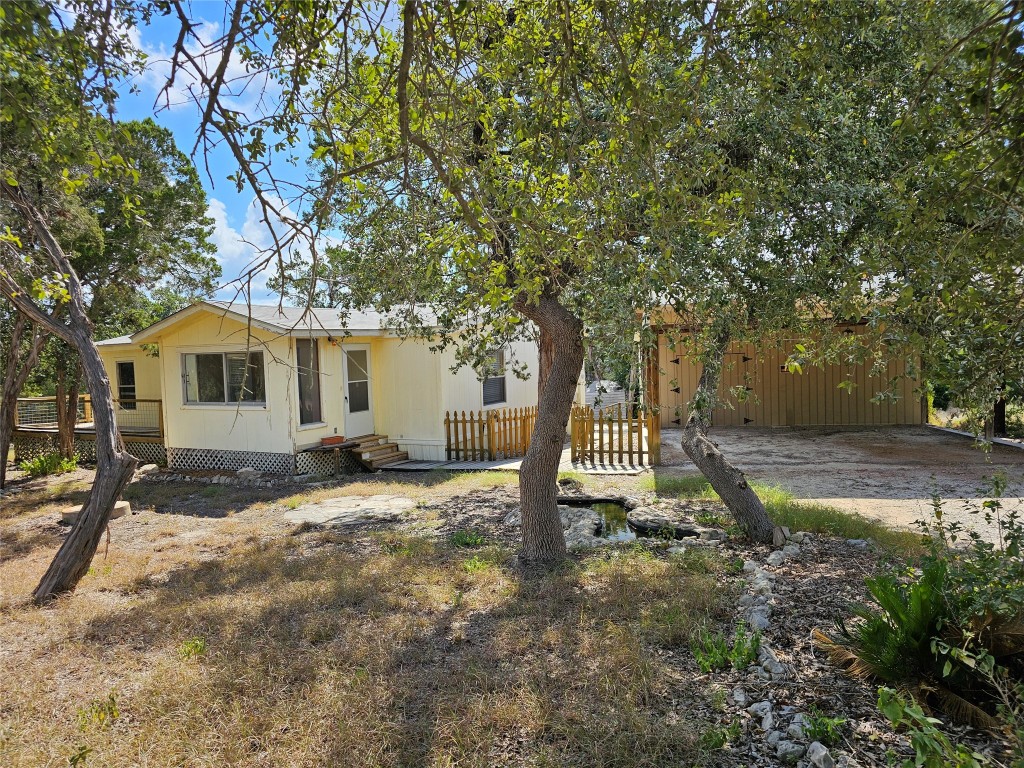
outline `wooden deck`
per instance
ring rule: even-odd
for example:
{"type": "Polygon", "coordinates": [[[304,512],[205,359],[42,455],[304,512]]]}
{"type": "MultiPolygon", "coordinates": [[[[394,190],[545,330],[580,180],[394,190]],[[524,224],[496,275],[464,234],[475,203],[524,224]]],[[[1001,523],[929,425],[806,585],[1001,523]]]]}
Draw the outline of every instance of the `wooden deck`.
{"type": "MultiPolygon", "coordinates": [[[[441,461],[411,460],[394,463],[382,468],[387,471],[429,471],[437,469],[453,471],[519,471],[522,464],[522,457],[502,460],[486,461],[441,461]]],[[[559,471],[601,475],[637,475],[647,471],[649,467],[638,465],[593,462],[589,461],[572,461],[570,447],[563,448],[559,471]]]]}

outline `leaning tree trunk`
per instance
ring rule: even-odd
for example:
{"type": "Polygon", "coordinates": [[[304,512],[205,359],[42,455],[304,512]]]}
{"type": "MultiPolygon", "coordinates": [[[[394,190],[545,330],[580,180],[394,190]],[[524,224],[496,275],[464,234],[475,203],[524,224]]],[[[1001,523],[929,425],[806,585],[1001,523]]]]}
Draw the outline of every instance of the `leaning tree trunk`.
{"type": "Polygon", "coordinates": [[[704,365],[690,408],[689,416],[683,429],[682,446],[686,454],[702,473],[727,506],[739,526],[751,540],[761,543],[771,543],[773,539],[774,525],[758,496],[748,484],[743,473],[731,464],[708,437],[706,431],[717,394],[725,351],[728,345],[728,337],[722,336],[716,340],[715,345],[704,365]]]}
{"type": "Polygon", "coordinates": [[[63,339],[77,351],[92,401],[97,470],[88,497],[68,535],[33,593],[35,602],[43,603],[64,592],[72,590],[87,572],[116,502],[137,466],[137,459],[125,450],[116,423],[114,405],[109,382],[92,335],[92,325],[87,316],[82,286],[68,259],[39,211],[25,195],[21,188],[0,181],[0,191],[23,215],[33,230],[42,251],[56,272],[65,276],[68,292],[68,323],[61,322],[34,302],[4,270],[0,268],[0,288],[7,299],[34,322],[63,339]]]}
{"type": "Polygon", "coordinates": [[[520,470],[520,497],[523,545],[520,557],[523,561],[544,563],[562,560],[566,554],[566,545],[557,506],[557,475],[573,400],[583,362],[582,323],[559,303],[556,295],[545,292],[536,304],[517,303],[517,309],[539,327],[542,339],[547,338],[550,343],[550,366],[539,398],[537,418],[528,449],[520,470]]]}
{"type": "Polygon", "coordinates": [[[8,359],[5,366],[3,383],[0,398],[0,488],[5,487],[8,454],[12,440],[18,396],[23,388],[30,372],[35,365],[45,341],[45,336],[36,328],[29,343],[28,353],[22,360],[21,346],[25,331],[33,327],[21,312],[18,312],[12,329],[8,359]]]}

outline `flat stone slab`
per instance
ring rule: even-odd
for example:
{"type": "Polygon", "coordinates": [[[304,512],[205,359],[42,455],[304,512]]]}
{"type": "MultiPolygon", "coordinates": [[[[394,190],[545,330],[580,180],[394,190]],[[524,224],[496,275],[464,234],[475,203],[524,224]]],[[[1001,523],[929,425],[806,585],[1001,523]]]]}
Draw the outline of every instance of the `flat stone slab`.
{"type": "Polygon", "coordinates": [[[285,513],[284,520],[296,524],[306,523],[336,527],[355,527],[361,525],[394,522],[406,516],[408,512],[416,507],[416,502],[407,497],[381,494],[367,497],[361,496],[341,497],[320,502],[302,505],[285,513]]]}
{"type": "MultiPolygon", "coordinates": [[[[82,505],[76,505],[64,509],[61,513],[61,521],[64,523],[72,524],[76,521],[78,516],[82,509],[82,505]]],[[[110,519],[116,519],[131,513],[130,502],[122,500],[116,502],[113,511],[110,516],[110,519]]]]}

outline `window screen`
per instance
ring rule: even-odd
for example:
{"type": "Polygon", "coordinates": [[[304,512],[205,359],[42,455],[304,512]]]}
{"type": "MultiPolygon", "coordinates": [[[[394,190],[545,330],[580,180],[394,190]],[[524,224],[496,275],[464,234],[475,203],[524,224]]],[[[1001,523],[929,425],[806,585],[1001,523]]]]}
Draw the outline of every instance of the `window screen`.
{"type": "Polygon", "coordinates": [[[241,402],[266,403],[263,352],[238,353],[209,353],[184,355],[185,402],[190,403],[214,403],[225,404],[241,402]]]}
{"type": "Polygon", "coordinates": [[[367,412],[370,408],[369,394],[368,355],[367,350],[347,350],[346,355],[347,360],[348,396],[348,409],[350,413],[367,412]]]}
{"type": "Polygon", "coordinates": [[[137,406],[136,401],[136,384],[134,363],[130,361],[116,363],[119,406],[124,410],[135,410],[137,406]]]}
{"type": "Polygon", "coordinates": [[[487,367],[483,384],[483,406],[506,402],[505,356],[503,350],[498,350],[493,353],[492,358],[487,367]]]}
{"type": "Polygon", "coordinates": [[[318,423],[322,420],[318,344],[316,339],[296,339],[296,357],[298,372],[298,380],[300,424],[318,423]]]}

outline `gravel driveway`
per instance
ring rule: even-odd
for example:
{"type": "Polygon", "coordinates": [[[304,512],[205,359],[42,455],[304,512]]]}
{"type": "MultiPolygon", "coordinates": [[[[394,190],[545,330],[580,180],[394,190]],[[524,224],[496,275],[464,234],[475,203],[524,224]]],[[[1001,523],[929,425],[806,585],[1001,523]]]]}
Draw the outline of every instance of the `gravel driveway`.
{"type": "MultiPolygon", "coordinates": [[[[978,448],[973,439],[927,427],[886,427],[855,429],[813,428],[714,428],[710,434],[725,455],[753,479],[776,483],[803,499],[813,500],[875,518],[893,526],[912,527],[915,520],[931,515],[931,494],[937,490],[943,500],[947,519],[959,520],[991,535],[980,516],[969,513],[985,496],[986,479],[999,471],[1005,473],[1009,482],[1003,500],[1005,509],[1016,509],[1024,515],[1024,450],[995,444],[989,454],[978,448]]],[[[662,465],[657,472],[682,473],[696,471],[680,447],[680,430],[662,431],[662,465]]]]}

